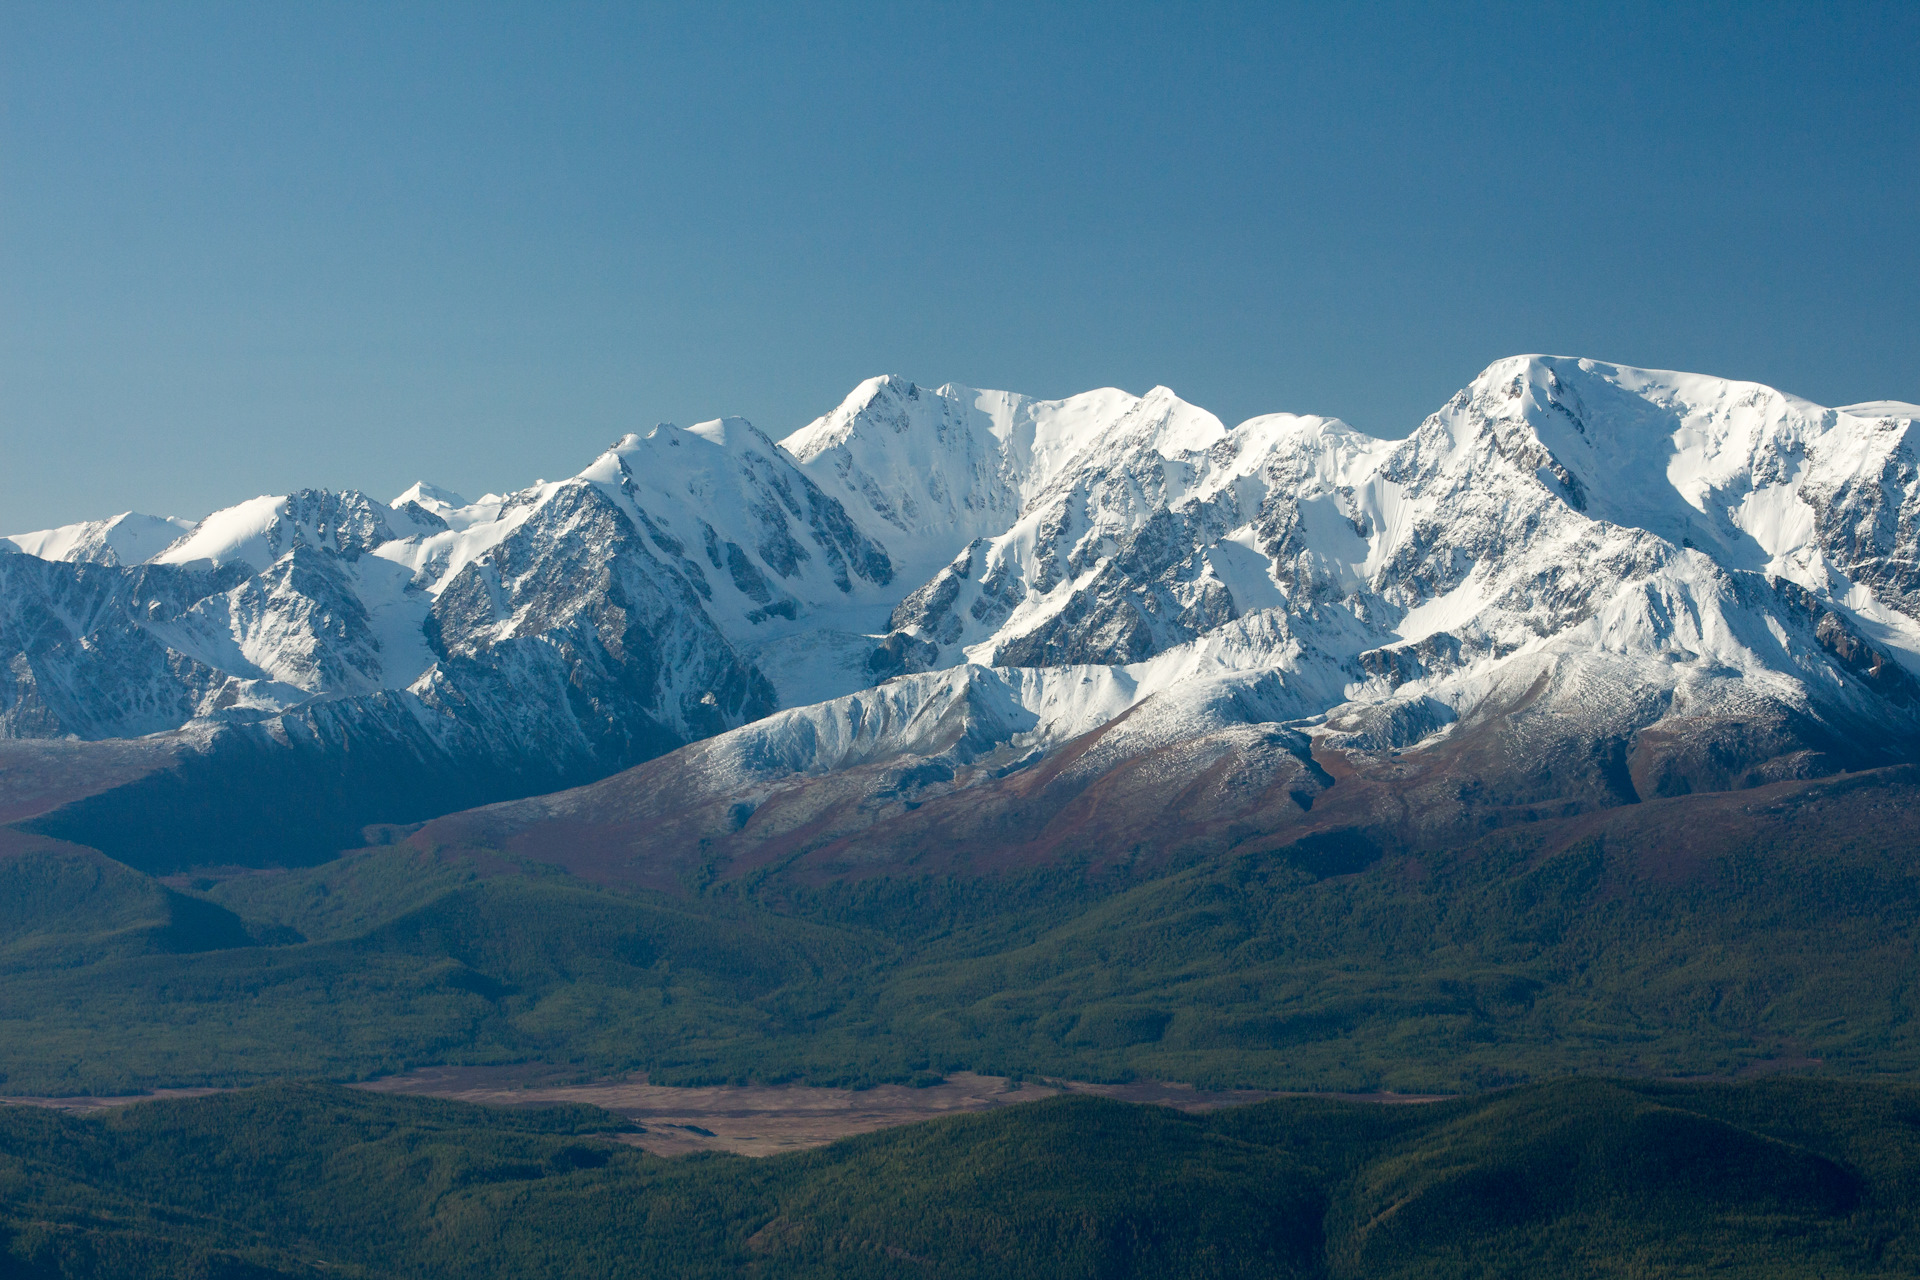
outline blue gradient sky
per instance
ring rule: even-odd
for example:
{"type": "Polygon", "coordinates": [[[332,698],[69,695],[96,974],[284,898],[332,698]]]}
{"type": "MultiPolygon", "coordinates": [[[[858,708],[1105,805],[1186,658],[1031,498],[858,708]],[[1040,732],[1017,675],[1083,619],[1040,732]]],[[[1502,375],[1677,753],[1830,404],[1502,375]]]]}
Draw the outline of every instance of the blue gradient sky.
{"type": "Polygon", "coordinates": [[[1825,403],[1920,395],[1920,5],[1153,5],[930,5],[54,4],[0,0],[0,525],[9,532],[131,509],[186,515],[299,485],[359,486],[384,499],[419,477],[473,494],[573,472],[624,429],[741,412],[777,436],[833,406],[858,379],[882,371],[1046,394],[1164,383],[1231,422],[1273,409],[1334,413],[1379,434],[1401,434],[1496,356],[1541,350],[1762,380],[1825,403]]]}

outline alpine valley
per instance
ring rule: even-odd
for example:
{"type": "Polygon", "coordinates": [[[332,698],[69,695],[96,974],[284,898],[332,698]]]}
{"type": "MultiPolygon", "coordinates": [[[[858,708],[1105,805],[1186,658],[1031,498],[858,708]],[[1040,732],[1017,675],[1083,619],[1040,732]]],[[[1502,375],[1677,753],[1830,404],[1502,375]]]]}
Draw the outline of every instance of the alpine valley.
{"type": "Polygon", "coordinates": [[[56,1091],[376,1074],[426,1062],[550,1061],[678,1079],[907,1080],[959,1069],[1302,1088],[1465,1088],[1571,1070],[1724,1074],[1781,1063],[1899,1075],[1920,1069],[1914,993],[1920,802],[1920,408],[1886,401],[1826,409],[1764,386],[1563,357],[1501,359],[1400,439],[1374,438],[1333,419],[1277,413],[1230,427],[1164,388],[1050,400],[879,377],[779,442],[736,418],[625,436],[572,478],[471,501],[422,482],[387,503],[350,490],[257,497],[193,523],[131,514],[0,540],[0,965],[0,1066],[16,1088],[56,1091]]]}

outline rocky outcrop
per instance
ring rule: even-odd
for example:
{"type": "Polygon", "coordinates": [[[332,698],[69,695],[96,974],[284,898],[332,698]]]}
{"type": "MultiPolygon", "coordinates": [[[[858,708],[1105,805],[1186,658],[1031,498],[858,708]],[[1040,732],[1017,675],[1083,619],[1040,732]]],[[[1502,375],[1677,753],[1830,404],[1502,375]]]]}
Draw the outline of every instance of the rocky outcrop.
{"type": "MultiPolygon", "coordinates": [[[[1827,410],[1757,385],[1543,356],[1499,361],[1403,439],[1374,439],[1331,419],[1272,414],[1232,428],[1160,387],[1141,397],[1107,389],[1057,401],[878,378],[780,444],[737,418],[625,437],[575,477],[477,501],[419,484],[391,503],[314,489],[240,504],[187,528],[133,517],[6,539],[0,559],[0,736],[22,741],[160,739],[174,764],[140,782],[152,810],[187,815],[209,795],[236,812],[178,821],[233,832],[219,857],[252,858],[236,808],[323,778],[299,804],[314,848],[338,847],[361,821],[413,821],[448,808],[584,782],[646,761],[667,802],[714,806],[726,842],[771,836],[772,814],[844,812],[818,832],[880,826],[985,841],[1094,794],[1123,831],[1147,803],[1200,803],[1147,777],[1289,800],[1206,801],[1230,826],[1332,812],[1340,774],[1425,779],[1367,792],[1466,822],[1803,776],[1906,758],[1920,734],[1920,626],[1913,420],[1885,407],[1827,410]],[[721,769],[751,742],[773,773],[721,769]],[[735,792],[765,785],[786,797],[766,812],[735,792]]],[[[86,838],[75,809],[57,834],[86,838]]],[[[663,810],[648,829],[680,830],[663,810]]]]}

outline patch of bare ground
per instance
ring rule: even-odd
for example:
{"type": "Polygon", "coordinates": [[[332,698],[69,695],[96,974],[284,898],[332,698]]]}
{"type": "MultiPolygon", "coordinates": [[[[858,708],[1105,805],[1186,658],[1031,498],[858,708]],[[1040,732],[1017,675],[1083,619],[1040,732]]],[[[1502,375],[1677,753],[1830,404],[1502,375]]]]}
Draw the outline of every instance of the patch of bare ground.
{"type": "MultiPolygon", "coordinates": [[[[884,1085],[864,1090],[785,1085],[656,1086],[642,1075],[585,1083],[565,1083],[563,1071],[547,1066],[428,1068],[355,1086],[373,1091],[443,1097],[488,1105],[525,1106],[577,1103],[594,1105],[638,1122],[646,1131],[623,1139],[655,1154],[666,1156],[717,1150],[755,1157],[820,1146],[845,1137],[960,1112],[980,1111],[1076,1092],[1193,1111],[1247,1104],[1289,1095],[1272,1091],[1202,1091],[1186,1085],[1152,1082],[1101,1084],[1057,1080],[1023,1081],[959,1071],[930,1086],[884,1085]]],[[[1348,1094],[1325,1095],[1386,1104],[1434,1101],[1441,1095],[1348,1094]]]]}
{"type": "MultiPolygon", "coordinates": [[[[577,1069],[541,1064],[501,1066],[438,1066],[350,1086],[374,1092],[447,1098],[490,1106],[540,1106],[567,1103],[590,1104],[637,1122],[646,1130],[620,1139],[663,1157],[715,1150],[757,1157],[820,1146],[846,1137],[960,1112],[975,1112],[1077,1092],[1195,1112],[1289,1096],[1317,1096],[1386,1104],[1430,1102],[1446,1096],[1384,1093],[1308,1095],[1260,1090],[1205,1091],[1189,1085],[1152,1081],[1106,1084],[1050,1079],[1020,1081],[959,1071],[930,1086],[884,1085],[864,1090],[788,1085],[663,1086],[650,1084],[644,1074],[580,1083],[577,1069]]],[[[2,1097],[0,1105],[26,1105],[83,1113],[145,1101],[205,1096],[226,1091],[218,1088],[182,1088],[119,1096],[2,1097]]]]}
{"type": "Polygon", "coordinates": [[[228,1091],[217,1087],[161,1089],[142,1094],[103,1096],[26,1096],[0,1097],[0,1105],[14,1105],[35,1106],[72,1112],[88,1112],[140,1102],[164,1099],[201,1097],[228,1091]]]}

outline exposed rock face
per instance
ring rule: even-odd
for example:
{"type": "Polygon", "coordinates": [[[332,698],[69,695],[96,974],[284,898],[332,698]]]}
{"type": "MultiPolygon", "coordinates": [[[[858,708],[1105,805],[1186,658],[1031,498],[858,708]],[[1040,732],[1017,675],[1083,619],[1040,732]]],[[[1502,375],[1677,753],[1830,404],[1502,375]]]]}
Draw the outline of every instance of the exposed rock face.
{"type": "MultiPolygon", "coordinates": [[[[891,607],[888,556],[770,440],[738,420],[626,438],[575,479],[469,505],[422,486],[391,507],[356,493],[302,492],[217,512],[137,567],[0,555],[0,732],[10,737],[103,739],[174,731],[189,755],[250,761],[242,771],[297,789],[301,769],[336,774],[345,756],[382,761],[380,776],[325,788],[351,791],[317,840],[331,849],[375,817],[421,818],[450,806],[586,780],[769,714],[776,692],[745,652],[751,642],[827,606],[891,607]],[[302,763],[292,771],[273,761],[276,751],[302,763]]],[[[241,787],[233,802],[263,802],[241,787]]]]}
{"type": "MultiPolygon", "coordinates": [[[[1497,362],[1403,440],[1377,440],[1328,418],[1269,415],[1232,429],[1161,387],[1139,398],[1108,389],[1058,401],[877,378],[779,445],[737,418],[624,438],[577,477],[475,502],[420,484],[390,504],[322,490],[251,500],[189,527],[135,516],[0,540],[0,620],[0,737],[101,740],[161,734],[175,766],[142,777],[149,807],[231,777],[232,809],[317,783],[305,820],[317,851],[347,843],[361,821],[419,819],[453,806],[587,782],[652,758],[645,829],[737,848],[896,848],[866,830],[1054,849],[1040,833],[1092,804],[1124,833],[1154,805],[1183,805],[1200,829],[1311,829],[1364,794],[1427,825],[1761,783],[1907,758],[1920,738],[1920,470],[1904,405],[1825,409],[1757,385],[1541,356],[1497,362]]],[[[129,803],[106,791],[72,802],[95,815],[129,803]]],[[[95,837],[74,808],[57,835],[95,837]]]]}

